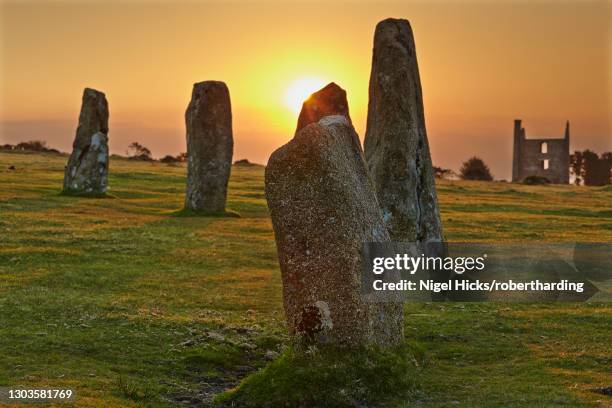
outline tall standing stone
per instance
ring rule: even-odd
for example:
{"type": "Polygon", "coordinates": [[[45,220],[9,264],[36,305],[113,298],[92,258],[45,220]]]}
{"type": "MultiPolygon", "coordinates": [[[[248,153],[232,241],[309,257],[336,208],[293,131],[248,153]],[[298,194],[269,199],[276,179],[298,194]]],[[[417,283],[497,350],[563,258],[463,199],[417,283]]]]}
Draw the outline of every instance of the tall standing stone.
{"type": "MultiPolygon", "coordinates": [[[[283,283],[284,308],[290,332],[298,340],[320,344],[357,345],[373,343],[385,346],[396,343],[402,338],[403,308],[401,303],[369,303],[361,293],[361,275],[364,261],[363,242],[387,242],[389,239],[366,167],[358,137],[346,114],[322,117],[298,130],[291,141],[274,152],[270,158],[265,172],[265,191],[274,229],[283,283]]],[[[302,108],[316,110],[316,98],[302,108]]]]}
{"type": "Polygon", "coordinates": [[[414,41],[412,30],[408,21],[399,19],[386,19],[378,24],[375,31],[372,65],[369,88],[369,101],[366,134],[364,141],[365,156],[387,227],[394,241],[414,242],[441,241],[443,236],[432,165],[425,124],[422,93],[414,41]]]}
{"type": "Polygon", "coordinates": [[[84,194],[105,194],[107,190],[108,167],[109,161],[108,136],[108,123],[109,115],[108,104],[104,93],[86,87],[83,94],[80,116],[72,151],[65,169],[63,188],[64,192],[84,194]]]}
{"type": "Polygon", "coordinates": [[[185,204],[186,209],[209,214],[221,214],[225,212],[227,189],[231,169],[233,150],[232,115],[229,91],[225,83],[218,81],[205,81],[194,84],[191,100],[185,114],[187,138],[188,171],[185,204]]]}

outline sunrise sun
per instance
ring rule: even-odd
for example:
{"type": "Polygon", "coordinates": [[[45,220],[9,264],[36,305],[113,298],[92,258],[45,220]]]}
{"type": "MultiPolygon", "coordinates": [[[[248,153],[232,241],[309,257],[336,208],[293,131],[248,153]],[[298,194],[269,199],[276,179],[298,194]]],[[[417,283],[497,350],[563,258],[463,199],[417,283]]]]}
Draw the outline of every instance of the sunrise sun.
{"type": "Polygon", "coordinates": [[[285,93],[285,103],[290,109],[296,113],[300,112],[303,103],[311,94],[324,87],[326,83],[323,79],[310,77],[305,77],[293,81],[288,87],[285,93]]]}

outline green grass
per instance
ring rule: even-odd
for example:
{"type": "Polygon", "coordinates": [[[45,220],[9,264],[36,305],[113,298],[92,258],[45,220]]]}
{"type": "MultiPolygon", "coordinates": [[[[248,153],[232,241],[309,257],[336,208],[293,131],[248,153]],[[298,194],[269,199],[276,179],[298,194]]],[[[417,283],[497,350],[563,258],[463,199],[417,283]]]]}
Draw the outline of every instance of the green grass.
{"type": "Polygon", "coordinates": [[[423,354],[410,345],[404,344],[392,349],[364,348],[356,350],[348,350],[329,348],[319,349],[315,347],[305,350],[296,351],[290,348],[277,360],[268,365],[265,369],[246,378],[237,389],[219,395],[215,400],[247,407],[312,406],[316,407],[353,406],[357,403],[373,405],[394,404],[400,399],[414,400],[418,394],[418,388],[420,373],[424,368],[423,354]]]}
{"type": "MultiPolygon", "coordinates": [[[[216,398],[240,401],[280,403],[279,396],[287,395],[286,406],[298,403],[341,405],[351,404],[350,394],[331,395],[334,388],[356,391],[363,400],[375,397],[389,406],[456,407],[587,407],[610,406],[610,397],[592,392],[594,388],[610,386],[610,342],[612,307],[606,304],[498,304],[412,303],[406,305],[406,349],[372,354],[366,350],[348,357],[340,352],[320,350],[305,360],[290,349],[282,308],[281,285],[273,233],[263,193],[263,167],[233,167],[227,209],[240,214],[241,218],[175,216],[184,204],[185,167],[111,159],[110,193],[115,199],[60,196],[66,157],[42,154],[0,153],[0,386],[69,387],[76,389],[75,407],[177,407],[184,401],[210,400],[224,390],[240,383],[239,388],[216,398]],[[272,363],[265,357],[267,351],[281,352],[281,357],[272,363]],[[328,371],[322,368],[323,361],[333,361],[328,371]],[[368,367],[379,367],[375,375],[368,367]]],[[[473,242],[612,241],[612,189],[565,186],[527,186],[503,183],[441,181],[437,187],[447,239],[473,242]]]]}

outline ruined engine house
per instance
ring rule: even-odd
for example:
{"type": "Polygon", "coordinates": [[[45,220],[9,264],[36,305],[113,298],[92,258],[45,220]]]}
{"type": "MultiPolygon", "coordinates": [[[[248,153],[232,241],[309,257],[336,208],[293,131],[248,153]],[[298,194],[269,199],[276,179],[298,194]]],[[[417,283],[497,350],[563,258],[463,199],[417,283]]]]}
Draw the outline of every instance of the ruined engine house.
{"type": "Polygon", "coordinates": [[[569,133],[569,120],[566,124],[565,133],[563,138],[551,139],[527,139],[525,130],[522,126],[522,121],[518,119],[514,121],[514,140],[512,182],[522,182],[529,177],[534,177],[543,178],[554,184],[569,184],[569,178],[570,156],[569,145],[570,136],[569,133]]]}

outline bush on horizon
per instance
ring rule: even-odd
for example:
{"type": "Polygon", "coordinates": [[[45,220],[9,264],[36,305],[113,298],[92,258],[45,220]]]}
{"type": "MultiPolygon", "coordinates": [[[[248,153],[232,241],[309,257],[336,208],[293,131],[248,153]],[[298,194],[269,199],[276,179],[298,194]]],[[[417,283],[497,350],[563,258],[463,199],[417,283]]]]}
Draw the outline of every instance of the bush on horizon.
{"type": "Polygon", "coordinates": [[[461,179],[466,180],[471,180],[492,181],[493,177],[488,166],[484,162],[483,160],[476,156],[473,157],[464,162],[460,170],[460,175],[461,179]]]}

